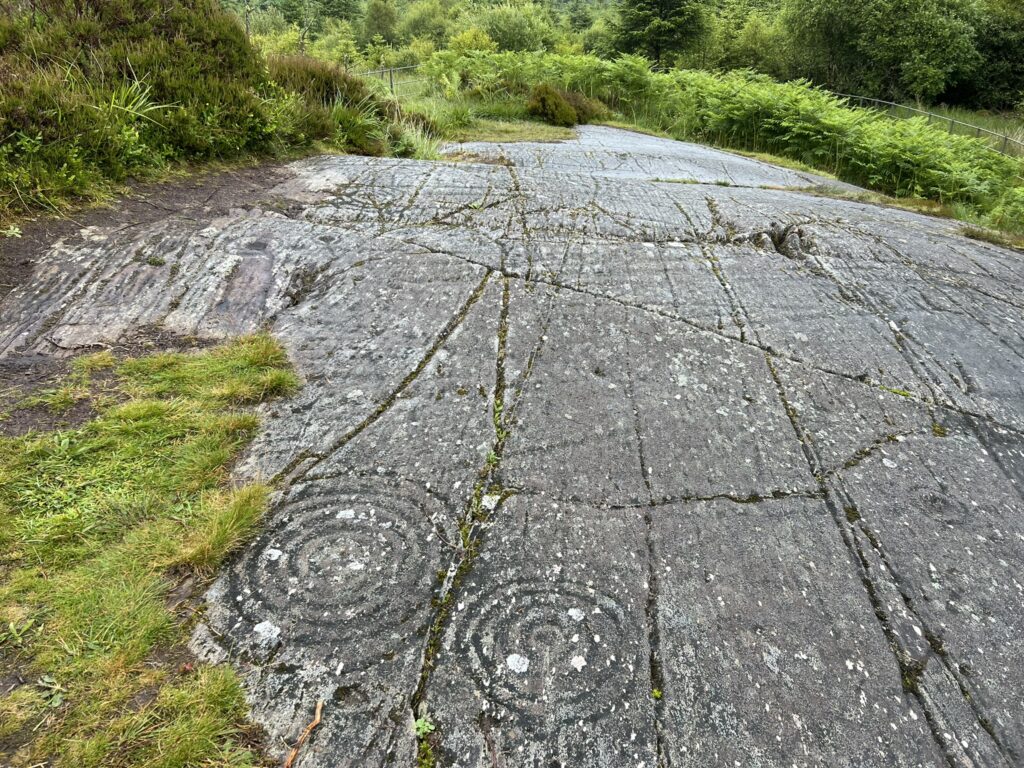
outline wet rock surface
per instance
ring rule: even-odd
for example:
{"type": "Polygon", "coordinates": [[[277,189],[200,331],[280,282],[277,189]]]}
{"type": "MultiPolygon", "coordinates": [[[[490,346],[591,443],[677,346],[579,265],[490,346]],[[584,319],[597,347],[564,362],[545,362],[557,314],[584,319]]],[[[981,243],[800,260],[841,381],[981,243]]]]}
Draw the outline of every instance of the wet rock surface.
{"type": "Polygon", "coordinates": [[[192,646],[204,657],[237,665],[274,752],[284,752],[324,700],[323,721],[300,754],[299,766],[408,766],[428,745],[438,766],[1010,766],[1024,763],[1024,301],[1024,262],[1011,251],[961,238],[950,222],[783,190],[819,180],[712,150],[605,128],[582,128],[578,140],[554,144],[469,145],[460,149],[487,162],[426,162],[323,156],[290,164],[237,208],[195,208],[126,228],[115,220],[68,235],[37,257],[33,273],[0,301],[0,358],[9,362],[122,342],[143,327],[210,340],[267,327],[283,341],[306,383],[298,397],[265,407],[263,431],[236,469],[239,479],[273,479],[278,493],[264,532],[215,582],[192,646]]]}

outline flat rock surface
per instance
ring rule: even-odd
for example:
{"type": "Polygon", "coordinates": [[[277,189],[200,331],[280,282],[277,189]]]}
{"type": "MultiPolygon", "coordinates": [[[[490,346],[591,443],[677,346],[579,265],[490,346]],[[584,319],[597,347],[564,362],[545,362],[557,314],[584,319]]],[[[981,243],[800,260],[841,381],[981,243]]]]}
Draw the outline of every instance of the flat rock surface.
{"type": "Polygon", "coordinates": [[[277,490],[266,528],[214,583],[192,646],[204,658],[237,666],[275,756],[285,753],[324,701],[323,720],[299,755],[299,767],[415,765],[419,758],[455,768],[738,766],[1014,766],[1024,762],[1024,261],[1014,252],[963,238],[954,222],[800,193],[821,179],[710,149],[607,128],[580,128],[578,139],[555,144],[461,145],[459,163],[325,156],[291,163],[235,195],[140,219],[113,213],[40,248],[0,302],[0,364],[13,371],[23,361],[123,343],[144,329],[214,340],[267,327],[285,344],[306,385],[297,396],[262,408],[263,431],[236,467],[237,479],[272,479],[277,490]]]}

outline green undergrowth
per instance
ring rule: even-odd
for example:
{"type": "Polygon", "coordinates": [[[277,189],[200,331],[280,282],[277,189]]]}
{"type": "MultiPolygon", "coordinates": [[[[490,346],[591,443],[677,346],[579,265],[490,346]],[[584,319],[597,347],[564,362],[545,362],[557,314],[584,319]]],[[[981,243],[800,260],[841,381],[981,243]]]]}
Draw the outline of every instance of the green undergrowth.
{"type": "Polygon", "coordinates": [[[256,335],[193,354],[163,353],[119,361],[107,352],[77,359],[66,381],[23,402],[19,408],[43,407],[59,412],[88,399],[95,416],[67,429],[0,438],[0,667],[27,682],[0,696],[0,763],[16,766],[243,766],[260,759],[245,723],[246,706],[238,682],[230,670],[194,664],[183,649],[191,624],[191,600],[225,557],[253,534],[266,508],[269,488],[258,483],[230,489],[224,485],[230,463],[259,426],[251,405],[293,392],[299,384],[281,347],[268,335],[256,335]]]}
{"type": "Polygon", "coordinates": [[[537,141],[560,141],[572,138],[575,133],[568,127],[552,125],[530,115],[525,102],[517,102],[500,98],[463,98],[457,95],[453,99],[437,94],[417,94],[403,96],[401,106],[407,120],[421,124],[430,135],[452,141],[464,142],[473,141],[496,142],[537,141]]]}
{"type": "Polygon", "coordinates": [[[15,3],[9,13],[0,14],[0,222],[42,210],[61,211],[73,203],[104,198],[128,179],[161,178],[178,164],[287,155],[321,142],[333,149],[372,155],[418,156],[434,154],[437,143],[418,126],[403,119],[400,108],[379,83],[365,83],[336,66],[302,56],[263,57],[249,42],[236,17],[223,11],[215,0],[107,0],[102,3],[53,0],[42,3],[15,3]]]}
{"type": "Polygon", "coordinates": [[[541,82],[562,92],[582,95],[613,110],[615,119],[677,138],[793,160],[804,166],[895,198],[933,200],[955,211],[958,218],[1011,232],[1024,232],[1024,162],[997,154],[984,141],[949,133],[923,119],[893,121],[870,110],[854,108],[842,100],[803,81],[784,83],[747,71],[719,73],[691,70],[652,71],[646,59],[624,55],[611,62],[593,56],[538,53],[443,52],[435,54],[423,67],[436,92],[452,99],[526,105],[541,82]]]}

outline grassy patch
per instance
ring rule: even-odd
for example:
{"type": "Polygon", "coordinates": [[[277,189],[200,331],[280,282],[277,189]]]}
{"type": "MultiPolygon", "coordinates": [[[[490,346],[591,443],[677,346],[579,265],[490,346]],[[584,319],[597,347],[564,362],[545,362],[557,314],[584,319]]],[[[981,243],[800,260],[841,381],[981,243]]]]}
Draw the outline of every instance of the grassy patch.
{"type": "Polygon", "coordinates": [[[826,185],[818,185],[807,187],[765,187],[771,189],[782,189],[817,196],[875,205],[891,207],[940,218],[954,219],[964,214],[954,207],[932,200],[920,198],[898,198],[867,190],[859,191],[850,191],[826,185]]]}
{"type": "Polygon", "coordinates": [[[812,166],[799,160],[765,152],[753,152],[732,148],[729,152],[762,162],[800,172],[832,179],[837,179],[832,173],[812,166]]]}
{"type": "Polygon", "coordinates": [[[480,141],[485,142],[560,141],[572,138],[575,134],[571,128],[551,125],[530,117],[524,103],[506,99],[412,94],[408,94],[401,99],[402,112],[409,123],[420,126],[431,135],[458,142],[480,141]]]}
{"type": "Polygon", "coordinates": [[[968,225],[961,228],[961,233],[966,237],[988,243],[1017,250],[1024,251],[1024,235],[1018,235],[999,231],[983,227],[968,225]]]}
{"type": "MultiPolygon", "coordinates": [[[[972,110],[960,107],[951,107],[943,105],[926,106],[928,112],[951,118],[973,126],[977,126],[992,132],[1006,136],[1013,140],[1024,143],[1024,118],[1012,112],[1003,113],[984,110],[972,110]]],[[[1003,146],[1001,141],[994,137],[985,137],[985,140],[999,147],[1003,146]]],[[[961,126],[957,130],[970,132],[961,126]]]]}
{"type": "Polygon", "coordinates": [[[576,134],[571,128],[559,127],[536,121],[521,120],[507,121],[484,119],[479,119],[454,134],[453,139],[462,142],[489,142],[498,143],[521,142],[557,142],[573,138],[576,134]]]}
{"type": "Polygon", "coordinates": [[[298,55],[263,58],[247,39],[240,23],[214,0],[119,0],[101,3],[15,3],[9,13],[0,16],[0,233],[11,221],[40,210],[62,212],[72,204],[108,199],[127,179],[162,178],[178,165],[253,157],[284,156],[322,144],[338,150],[374,155],[423,156],[436,149],[426,133],[404,121],[395,101],[379,86],[350,76],[337,66],[298,55]]]}
{"type": "Polygon", "coordinates": [[[595,123],[606,126],[630,131],[660,138],[670,139],[674,138],[666,132],[658,129],[635,124],[621,117],[611,117],[606,119],[595,121],[595,123]]]}
{"type": "Polygon", "coordinates": [[[264,511],[269,489],[258,484],[228,490],[223,484],[231,461],[256,432],[257,419],[245,406],[294,391],[298,384],[279,345],[266,335],[256,335],[195,354],[164,353],[119,362],[107,353],[78,359],[70,376],[77,396],[93,399],[98,415],[74,429],[0,439],[0,624],[0,667],[15,671],[28,681],[0,699],[0,758],[14,765],[44,763],[78,768],[129,766],[244,765],[257,761],[246,730],[244,698],[231,670],[194,666],[182,649],[190,624],[180,606],[225,557],[252,534],[264,511]]]}

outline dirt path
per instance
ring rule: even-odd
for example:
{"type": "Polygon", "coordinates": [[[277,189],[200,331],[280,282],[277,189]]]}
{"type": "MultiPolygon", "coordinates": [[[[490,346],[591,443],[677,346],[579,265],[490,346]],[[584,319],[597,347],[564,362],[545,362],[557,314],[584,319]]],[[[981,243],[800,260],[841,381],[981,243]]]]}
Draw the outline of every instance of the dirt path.
{"type": "Polygon", "coordinates": [[[295,738],[324,699],[323,721],[302,752],[301,767],[415,765],[414,719],[431,720],[430,744],[439,766],[818,766],[1019,765],[1024,759],[1024,337],[1024,263],[1016,253],[959,237],[950,222],[786,191],[817,179],[705,148],[603,128],[584,128],[576,142],[463,147],[486,162],[437,163],[348,157],[316,157],[221,188],[207,201],[103,219],[33,255],[34,268],[0,303],[0,360],[118,343],[143,327],[210,339],[269,327],[285,344],[307,383],[299,396],[264,413],[265,428],[237,473],[276,479],[280,494],[264,535],[216,582],[193,646],[205,657],[236,663],[245,674],[256,717],[280,746],[295,738]]]}

